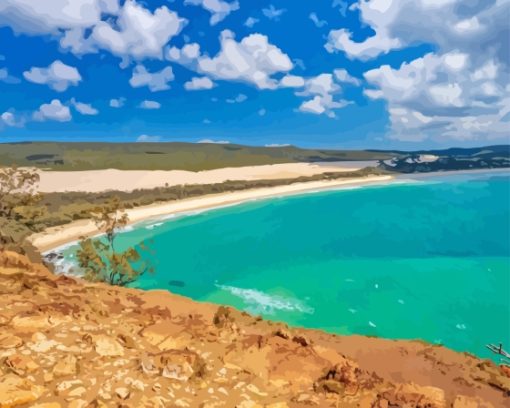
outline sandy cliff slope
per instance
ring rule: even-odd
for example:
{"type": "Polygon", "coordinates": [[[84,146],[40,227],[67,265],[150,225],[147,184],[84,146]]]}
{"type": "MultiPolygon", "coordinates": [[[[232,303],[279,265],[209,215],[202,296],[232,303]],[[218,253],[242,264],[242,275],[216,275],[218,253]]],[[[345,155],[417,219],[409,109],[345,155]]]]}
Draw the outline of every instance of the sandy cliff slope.
{"type": "Polygon", "coordinates": [[[2,253],[0,257],[0,407],[78,408],[83,407],[238,407],[242,408],[355,407],[456,407],[501,407],[510,405],[510,377],[494,363],[420,342],[394,341],[357,336],[343,337],[307,330],[289,328],[282,324],[269,322],[228,308],[199,303],[161,291],[146,292],[91,284],[61,276],[55,276],[42,266],[32,264],[24,257],[11,253],[2,253]]]}
{"type": "Polygon", "coordinates": [[[97,192],[114,190],[119,191],[132,191],[136,189],[145,189],[186,184],[209,184],[220,183],[230,180],[239,180],[246,181],[259,180],[290,179],[316,175],[331,172],[344,172],[355,171],[368,166],[377,166],[376,161],[354,161],[348,162],[289,163],[266,165],[221,168],[196,172],[181,170],[119,170],[115,169],[78,171],[40,171],[39,192],[64,192],[68,191],[97,192]]]}

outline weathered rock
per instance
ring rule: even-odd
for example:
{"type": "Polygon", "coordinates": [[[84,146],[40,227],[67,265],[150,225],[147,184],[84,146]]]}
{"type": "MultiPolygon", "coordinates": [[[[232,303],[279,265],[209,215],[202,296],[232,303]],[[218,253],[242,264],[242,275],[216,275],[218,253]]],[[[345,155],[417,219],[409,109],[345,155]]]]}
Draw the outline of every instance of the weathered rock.
{"type": "Polygon", "coordinates": [[[67,394],[66,397],[69,398],[69,397],[74,398],[83,396],[86,392],[87,391],[83,386],[79,386],[79,387],[71,389],[67,394]]]}
{"type": "Polygon", "coordinates": [[[127,399],[130,395],[130,390],[127,388],[123,387],[119,387],[115,389],[115,393],[119,398],[123,400],[127,399]]]}
{"type": "Polygon", "coordinates": [[[33,405],[29,408],[60,408],[63,406],[59,403],[57,402],[48,402],[46,403],[42,403],[34,405],[33,405]]]}
{"type": "Polygon", "coordinates": [[[18,315],[11,320],[10,325],[19,330],[28,331],[33,332],[42,329],[46,329],[51,327],[52,325],[46,315],[18,315]]]}
{"type": "Polygon", "coordinates": [[[39,368],[39,365],[30,357],[25,355],[19,354],[13,354],[15,355],[8,356],[5,360],[4,365],[11,371],[20,376],[24,376],[29,373],[33,372],[39,368]]]}
{"type": "Polygon", "coordinates": [[[303,404],[312,406],[316,406],[320,404],[320,399],[315,395],[307,393],[302,393],[295,396],[292,400],[292,401],[303,404]]]}
{"type": "Polygon", "coordinates": [[[122,345],[124,347],[130,349],[136,348],[137,345],[135,341],[132,336],[125,334],[119,334],[117,337],[117,338],[122,345]]]}
{"type": "Polygon", "coordinates": [[[502,365],[501,364],[500,369],[503,374],[504,375],[510,378],[510,367],[506,365],[502,365]]]}
{"type": "Polygon", "coordinates": [[[220,306],[217,310],[213,318],[213,323],[216,327],[221,328],[225,328],[231,326],[234,321],[230,308],[224,306],[220,306]]]}
{"type": "Polygon", "coordinates": [[[89,405],[86,400],[80,399],[76,399],[71,401],[70,401],[67,406],[67,408],[84,408],[88,406],[89,405]]]}
{"type": "Polygon", "coordinates": [[[163,377],[180,381],[187,381],[195,376],[200,377],[204,371],[204,364],[201,358],[194,352],[183,350],[174,350],[161,353],[155,357],[156,367],[158,367],[163,377]]]}
{"type": "Polygon", "coordinates": [[[309,339],[306,336],[302,335],[295,335],[297,336],[293,336],[292,341],[299,344],[304,347],[309,346],[311,343],[309,339]]]}
{"type": "Polygon", "coordinates": [[[39,399],[44,392],[46,388],[36,385],[32,382],[26,379],[23,379],[14,374],[8,374],[0,378],[0,407],[4,408],[15,407],[19,405],[30,403],[39,399]]]}
{"type": "Polygon", "coordinates": [[[354,395],[358,392],[359,386],[359,382],[358,377],[360,373],[360,370],[356,364],[349,360],[345,359],[333,367],[322,377],[318,380],[315,386],[315,390],[345,395],[354,395]]]}
{"type": "Polygon", "coordinates": [[[151,376],[158,375],[159,375],[160,371],[155,365],[153,357],[149,356],[145,353],[143,353],[139,361],[140,365],[140,368],[142,372],[151,376]]]}
{"type": "Polygon", "coordinates": [[[290,339],[291,337],[291,335],[288,330],[287,330],[283,328],[279,328],[272,334],[275,336],[280,337],[284,339],[290,339]]]}
{"type": "Polygon", "coordinates": [[[53,369],[53,375],[56,377],[61,377],[66,376],[73,375],[77,373],[77,360],[75,356],[71,354],[67,354],[67,355],[57,362],[53,369]]]}
{"type": "Polygon", "coordinates": [[[251,400],[245,400],[236,405],[236,408],[265,408],[260,404],[251,400]]]}
{"type": "Polygon", "coordinates": [[[39,353],[44,353],[61,344],[52,339],[48,339],[43,333],[39,332],[35,332],[31,337],[32,343],[29,343],[28,346],[32,351],[39,353]]]}
{"type": "Polygon", "coordinates": [[[275,402],[277,403],[272,403],[265,406],[265,408],[289,408],[288,404],[285,402],[275,402]]]}
{"type": "Polygon", "coordinates": [[[95,350],[100,356],[107,357],[124,356],[124,351],[123,347],[119,343],[119,342],[112,338],[108,336],[104,335],[98,335],[93,337],[93,341],[95,350]]]}
{"type": "Polygon", "coordinates": [[[394,388],[385,392],[378,396],[378,401],[379,405],[375,405],[379,408],[379,406],[383,407],[385,403],[390,406],[424,408],[445,408],[447,407],[444,391],[438,388],[429,386],[422,386],[412,383],[401,384],[394,388]]]}
{"type": "Polygon", "coordinates": [[[15,348],[19,347],[23,345],[23,341],[20,337],[13,335],[9,333],[0,333],[0,349],[4,349],[15,348]]]}
{"type": "Polygon", "coordinates": [[[501,371],[499,367],[492,362],[488,361],[484,361],[477,364],[478,371],[473,376],[476,381],[481,381],[506,393],[510,395],[510,378],[501,371]]]}
{"type": "Polygon", "coordinates": [[[68,381],[63,381],[59,383],[56,387],[56,391],[57,395],[67,395],[70,389],[75,386],[82,386],[83,384],[84,383],[80,380],[66,380],[68,381]]]}
{"type": "Polygon", "coordinates": [[[453,403],[452,408],[494,408],[494,406],[478,397],[472,397],[461,395],[457,395],[453,403]]]}

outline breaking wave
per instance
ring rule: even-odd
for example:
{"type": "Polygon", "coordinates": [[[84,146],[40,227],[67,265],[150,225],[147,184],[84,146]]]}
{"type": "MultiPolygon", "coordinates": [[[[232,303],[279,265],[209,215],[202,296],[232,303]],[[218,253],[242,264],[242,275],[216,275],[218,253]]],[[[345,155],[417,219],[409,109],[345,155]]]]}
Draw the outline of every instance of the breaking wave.
{"type": "Polygon", "coordinates": [[[267,314],[274,314],[277,310],[280,311],[297,312],[310,314],[314,314],[314,309],[297,299],[276,295],[271,295],[255,289],[247,289],[224,285],[219,285],[215,285],[220,289],[225,291],[241,299],[245,303],[247,311],[254,314],[258,314],[262,313],[267,314]]]}

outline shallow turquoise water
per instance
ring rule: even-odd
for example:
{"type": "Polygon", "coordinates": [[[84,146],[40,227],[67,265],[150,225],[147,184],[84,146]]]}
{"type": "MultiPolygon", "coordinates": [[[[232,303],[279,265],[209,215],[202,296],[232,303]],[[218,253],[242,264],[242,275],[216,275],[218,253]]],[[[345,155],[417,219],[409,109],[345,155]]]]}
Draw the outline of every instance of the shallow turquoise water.
{"type": "MultiPolygon", "coordinates": [[[[163,288],[200,300],[229,305],[294,325],[324,329],[331,332],[375,335],[390,338],[418,338],[443,344],[454,349],[491,357],[484,345],[490,342],[501,342],[510,347],[510,176],[507,172],[470,175],[457,175],[423,179],[403,184],[324,192],[248,203],[168,220],[141,224],[120,236],[118,246],[133,245],[144,240],[155,254],[151,257],[157,273],[141,278],[137,286],[144,289],[163,288]]],[[[73,247],[65,251],[67,260],[72,257],[73,247]]]]}

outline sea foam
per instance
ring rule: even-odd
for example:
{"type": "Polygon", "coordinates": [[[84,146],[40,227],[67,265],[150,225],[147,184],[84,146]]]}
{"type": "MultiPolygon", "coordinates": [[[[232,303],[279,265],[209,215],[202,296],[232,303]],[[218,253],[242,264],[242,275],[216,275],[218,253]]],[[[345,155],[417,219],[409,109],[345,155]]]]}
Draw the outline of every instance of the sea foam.
{"type": "Polygon", "coordinates": [[[314,309],[307,305],[297,299],[285,297],[278,295],[271,295],[255,289],[247,289],[224,285],[219,285],[215,285],[220,289],[225,291],[243,300],[243,301],[247,306],[247,311],[254,313],[274,314],[277,310],[281,311],[296,312],[311,314],[314,314],[314,309]]]}

